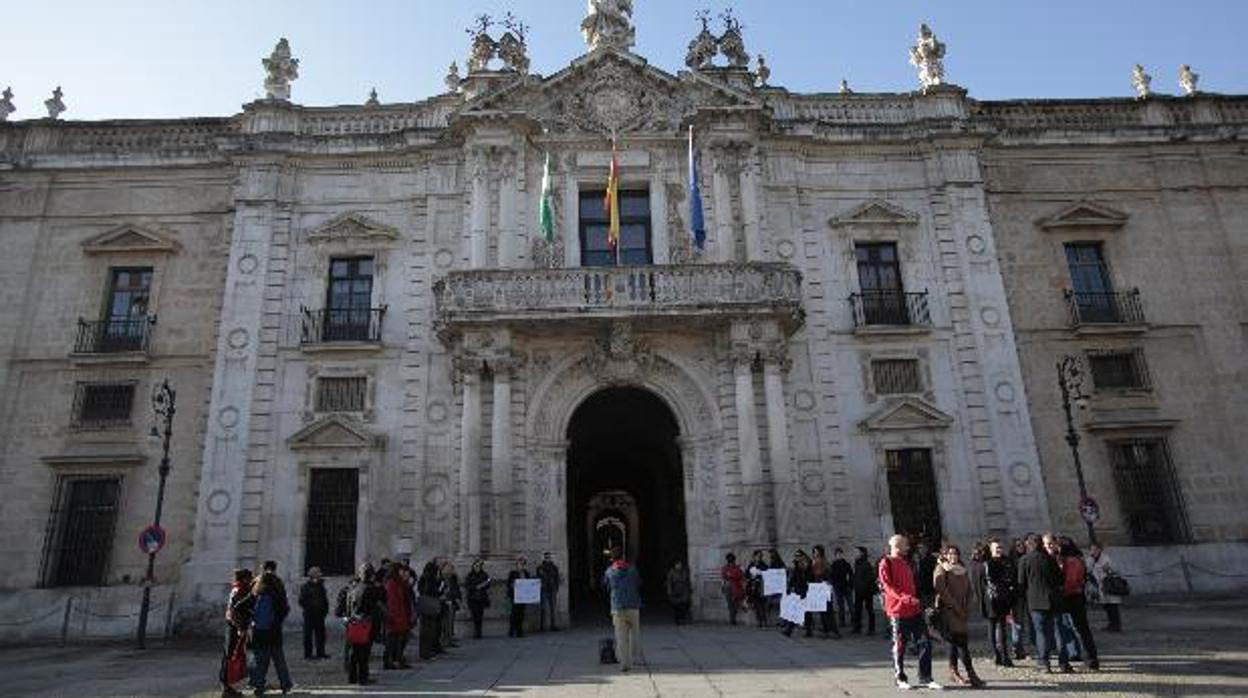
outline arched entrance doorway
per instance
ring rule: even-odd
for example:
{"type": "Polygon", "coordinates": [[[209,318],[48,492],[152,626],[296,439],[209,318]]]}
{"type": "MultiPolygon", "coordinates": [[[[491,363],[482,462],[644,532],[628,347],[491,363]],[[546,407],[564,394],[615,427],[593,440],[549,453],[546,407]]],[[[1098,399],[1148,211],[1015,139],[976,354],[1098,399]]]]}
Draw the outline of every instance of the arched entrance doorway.
{"type": "Polygon", "coordinates": [[[618,544],[638,566],[643,579],[643,597],[648,608],[664,604],[663,583],[667,569],[677,560],[688,564],[684,496],[677,420],[666,404],[656,394],[640,388],[612,387],[593,393],[574,412],[568,426],[567,510],[569,567],[568,580],[570,610],[573,616],[605,612],[607,603],[599,581],[607,563],[605,551],[618,544]]]}

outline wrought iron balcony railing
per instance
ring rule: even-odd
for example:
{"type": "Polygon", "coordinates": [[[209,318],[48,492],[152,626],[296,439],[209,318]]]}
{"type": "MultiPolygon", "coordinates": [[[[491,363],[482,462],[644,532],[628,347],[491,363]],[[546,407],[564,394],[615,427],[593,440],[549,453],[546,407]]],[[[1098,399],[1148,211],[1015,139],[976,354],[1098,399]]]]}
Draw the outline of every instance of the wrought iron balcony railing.
{"type": "Polygon", "coordinates": [[[301,339],[301,345],[314,345],[339,342],[376,343],[381,342],[381,325],[387,307],[378,308],[327,308],[316,310],[302,308],[303,316],[301,339]]]}
{"type": "Polygon", "coordinates": [[[1143,325],[1145,320],[1138,288],[1125,292],[1083,292],[1067,290],[1065,294],[1073,328],[1088,325],[1143,325]]]}
{"type": "Polygon", "coordinates": [[[706,264],[550,269],[482,270],[453,271],[434,285],[439,318],[443,323],[488,322],[510,319],[608,317],[619,315],[682,316],[713,315],[726,313],[781,314],[800,320],[801,297],[800,272],[785,263],[750,263],[742,264],[706,264]]]}
{"type": "Polygon", "coordinates": [[[927,292],[875,291],[862,291],[849,297],[856,327],[887,326],[901,327],[910,326],[931,326],[927,292]]]}
{"type": "Polygon", "coordinates": [[[156,319],[155,315],[139,318],[115,317],[97,321],[78,320],[78,328],[73,349],[74,354],[84,355],[147,352],[149,345],[151,327],[155,325],[156,319]]]}

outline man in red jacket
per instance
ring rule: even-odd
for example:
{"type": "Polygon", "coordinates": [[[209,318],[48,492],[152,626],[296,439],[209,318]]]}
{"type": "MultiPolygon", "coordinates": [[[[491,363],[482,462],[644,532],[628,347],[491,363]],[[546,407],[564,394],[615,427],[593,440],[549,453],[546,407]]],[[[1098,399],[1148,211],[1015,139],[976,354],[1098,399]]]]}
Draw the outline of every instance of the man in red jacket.
{"type": "Polygon", "coordinates": [[[896,683],[899,688],[908,690],[914,687],[908,681],[904,668],[904,660],[908,642],[913,641],[919,650],[919,686],[939,690],[943,687],[932,679],[931,666],[931,643],[921,604],[917,594],[913,571],[906,557],[909,551],[909,542],[905,536],[898,534],[889,539],[889,555],[880,561],[878,572],[879,582],[884,595],[884,610],[891,622],[893,641],[893,655],[896,683]]]}

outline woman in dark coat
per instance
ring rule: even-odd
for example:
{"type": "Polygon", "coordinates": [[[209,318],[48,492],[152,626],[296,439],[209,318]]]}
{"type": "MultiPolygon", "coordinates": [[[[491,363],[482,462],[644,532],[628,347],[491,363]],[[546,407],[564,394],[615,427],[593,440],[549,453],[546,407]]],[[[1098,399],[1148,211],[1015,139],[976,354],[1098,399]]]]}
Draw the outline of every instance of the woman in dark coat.
{"type": "Polygon", "coordinates": [[[974,594],[970,575],[962,564],[959,547],[948,544],[942,552],[933,575],[933,586],[936,596],[935,603],[940,610],[949,646],[949,665],[950,677],[955,683],[969,685],[974,688],[982,688],[984,684],[975,671],[969,648],[968,629],[974,594]],[[959,659],[966,670],[965,676],[959,672],[959,659]]]}
{"type": "MultiPolygon", "coordinates": [[[[795,594],[804,599],[807,593],[811,579],[810,560],[804,551],[798,550],[794,556],[794,565],[788,576],[787,593],[795,594]]],[[[804,618],[805,637],[812,637],[812,613],[806,612],[804,618]]],[[[791,636],[795,623],[784,621],[783,635],[791,636]]]]}
{"type": "MultiPolygon", "coordinates": [[[[376,582],[372,565],[364,564],[348,589],[346,597],[346,609],[348,622],[357,622],[366,621],[374,623],[373,632],[377,633],[376,618],[383,614],[386,600],[384,591],[376,582]]],[[[372,643],[371,638],[368,642],[357,644],[351,643],[348,665],[348,683],[366,685],[374,682],[369,677],[369,662],[372,643]]]]}
{"type": "Polygon", "coordinates": [[[224,695],[241,695],[227,679],[228,664],[231,656],[237,651],[239,643],[246,644],[247,629],[250,625],[254,599],[251,594],[252,574],[250,569],[235,569],[233,576],[233,581],[227,601],[225,615],[227,630],[224,654],[222,658],[219,675],[224,695]]]}
{"type": "Polygon", "coordinates": [[[440,617],[442,605],[443,584],[436,559],[428,562],[423,569],[417,585],[418,596],[417,607],[420,616],[419,639],[419,657],[427,660],[444,651],[440,645],[440,617]]]}
{"type": "Polygon", "coordinates": [[[985,565],[985,575],[984,606],[990,626],[990,642],[992,646],[995,665],[1012,667],[1008,621],[1017,604],[1016,594],[1017,574],[1014,558],[1007,552],[999,539],[993,537],[989,542],[989,553],[985,565]]]}
{"type": "Polygon", "coordinates": [[[745,580],[745,591],[746,597],[754,612],[758,627],[765,627],[767,622],[767,601],[763,593],[763,585],[762,572],[768,569],[762,550],[755,550],[746,571],[745,580]]]}
{"type": "Polygon", "coordinates": [[[489,606],[489,588],[492,581],[489,575],[484,569],[483,561],[478,558],[473,563],[465,579],[464,585],[466,589],[467,601],[473,623],[473,637],[479,640],[482,636],[482,628],[485,609],[489,606]]]}

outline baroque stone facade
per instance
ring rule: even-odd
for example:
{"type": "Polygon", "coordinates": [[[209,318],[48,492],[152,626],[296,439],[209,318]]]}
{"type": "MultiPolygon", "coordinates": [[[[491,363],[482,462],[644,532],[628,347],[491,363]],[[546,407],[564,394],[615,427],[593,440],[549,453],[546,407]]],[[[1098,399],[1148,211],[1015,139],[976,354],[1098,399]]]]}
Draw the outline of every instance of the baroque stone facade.
{"type": "Polygon", "coordinates": [[[289,102],[298,63],[284,39],[266,62],[268,96],[231,118],[133,122],[21,121],[0,123],[0,294],[3,483],[8,500],[0,517],[6,607],[93,594],[125,609],[146,559],[131,541],[154,507],[158,447],[147,440],[149,387],[167,375],[180,394],[164,524],[172,541],[157,557],[156,579],[186,622],[214,618],[231,568],[276,558],[291,575],[312,561],[410,556],[484,557],[500,573],[516,555],[552,551],[576,590],[593,580],[594,545],[618,535],[654,576],[674,558],[695,570],[698,614],[720,613],[718,567],[727,551],[880,543],[896,529],[961,541],[1058,527],[1079,532],[1052,361],[1067,352],[1144,347],[1153,391],[1095,396],[1080,424],[1090,487],[1103,505],[1102,537],[1117,547],[1134,543],[1107,448],[1127,437],[1163,435],[1188,523],[1172,544],[1244,541],[1242,437],[1232,426],[1244,405],[1243,284],[1248,100],[1197,92],[1182,98],[982,102],[943,76],[944,47],[925,26],[912,55],[923,81],[917,93],[794,94],[752,73],[736,21],[683,71],[669,74],[632,52],[631,2],[594,2],[582,28],[590,50],[549,77],[528,73],[523,26],[510,24],[504,68],[488,67],[501,49],[483,22],[464,78],[453,63],[446,93],[418,102],[323,108],[289,102]],[[1065,242],[1105,242],[1120,283],[1140,286],[1147,323],[1070,323],[1065,242]],[[623,189],[645,205],[633,222],[647,265],[593,266],[592,212],[605,180],[615,136],[623,189]],[[97,591],[73,584],[72,495],[93,479],[120,483],[97,591]],[[689,242],[688,129],[693,128],[708,237],[704,249],[689,242]],[[82,385],[111,381],[136,385],[126,414],[83,404],[82,385]],[[545,155],[552,162],[554,237],[544,240],[535,223],[545,155]],[[124,270],[148,270],[144,289],[119,288],[124,270]],[[100,343],[142,328],[142,346],[100,343]]]}

